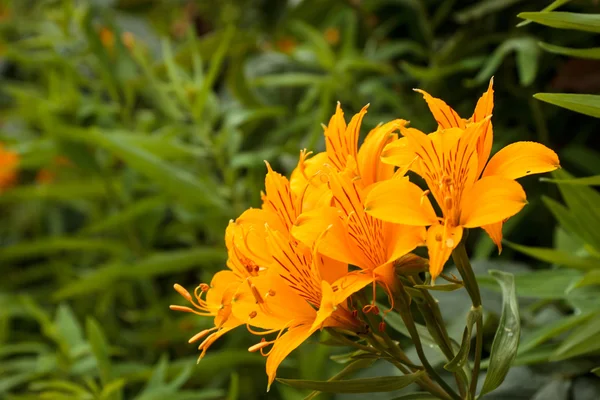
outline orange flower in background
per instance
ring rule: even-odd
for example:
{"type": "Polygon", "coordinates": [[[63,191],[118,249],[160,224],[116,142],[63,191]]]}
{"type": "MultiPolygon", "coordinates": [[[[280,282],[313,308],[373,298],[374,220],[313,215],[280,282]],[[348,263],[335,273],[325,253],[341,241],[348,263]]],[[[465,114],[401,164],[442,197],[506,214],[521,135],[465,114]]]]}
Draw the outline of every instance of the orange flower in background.
{"type": "Polygon", "coordinates": [[[285,36],[275,41],[275,45],[276,49],[288,55],[292,53],[297,46],[297,42],[293,37],[287,36],[285,36]]]}
{"type": "Polygon", "coordinates": [[[328,27],[324,32],[324,36],[326,41],[331,45],[336,45],[339,43],[340,39],[340,32],[338,28],[332,27],[328,27]]]}
{"type": "Polygon", "coordinates": [[[365,205],[368,213],[383,220],[415,226],[429,226],[426,240],[429,253],[430,272],[433,280],[438,276],[454,248],[460,243],[464,228],[482,227],[487,230],[491,227],[499,227],[492,237],[499,245],[501,238],[501,225],[503,221],[519,212],[526,203],[526,195],[521,186],[514,179],[529,174],[551,171],[559,167],[558,157],[553,151],[538,143],[528,142],[518,142],[504,148],[488,161],[492,139],[492,126],[490,122],[493,100],[492,82],[478,103],[475,112],[469,120],[465,120],[442,101],[422,92],[439,126],[437,131],[428,135],[416,129],[401,127],[403,138],[384,149],[383,160],[404,168],[408,165],[426,181],[429,189],[425,191],[406,179],[393,179],[380,183],[369,194],[365,205]],[[438,217],[429,199],[429,193],[433,196],[442,213],[442,217],[438,217]]]}
{"type": "Polygon", "coordinates": [[[16,181],[17,177],[17,170],[19,163],[19,155],[16,153],[5,149],[3,144],[0,142],[0,191],[11,186],[16,181]]]}

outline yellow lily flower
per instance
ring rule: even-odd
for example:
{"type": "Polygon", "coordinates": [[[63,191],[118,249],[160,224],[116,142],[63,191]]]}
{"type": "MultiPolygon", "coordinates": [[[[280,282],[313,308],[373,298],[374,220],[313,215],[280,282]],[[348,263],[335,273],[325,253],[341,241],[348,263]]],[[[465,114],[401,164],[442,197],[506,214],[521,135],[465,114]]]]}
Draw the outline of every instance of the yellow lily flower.
{"type": "Polygon", "coordinates": [[[407,164],[426,181],[429,190],[424,192],[416,185],[406,179],[393,179],[378,184],[369,194],[365,204],[367,213],[382,220],[417,226],[429,226],[426,239],[430,261],[430,272],[433,280],[439,275],[454,248],[461,242],[463,228],[484,227],[499,246],[501,238],[501,225],[503,221],[520,211],[526,203],[526,195],[516,178],[530,174],[551,171],[559,167],[558,157],[553,151],[538,143],[528,142],[518,142],[505,147],[488,161],[493,133],[490,119],[493,106],[493,89],[490,81],[490,87],[478,102],[475,112],[469,120],[465,120],[442,101],[422,92],[439,126],[437,131],[428,135],[416,129],[401,127],[403,138],[389,145],[383,152],[383,161],[406,168],[407,164]],[[442,218],[437,216],[429,199],[431,193],[442,212],[442,218]]]}
{"type": "Polygon", "coordinates": [[[365,213],[363,203],[368,192],[374,183],[392,178],[394,174],[394,167],[379,162],[380,154],[387,143],[396,138],[394,131],[404,126],[407,121],[395,120],[373,129],[366,138],[359,151],[358,142],[360,125],[367,108],[365,107],[346,125],[339,102],[336,112],[325,129],[326,149],[326,160],[319,166],[311,165],[312,179],[317,182],[322,193],[321,198],[327,199],[327,203],[320,207],[305,211],[299,216],[292,230],[292,235],[308,246],[313,246],[318,238],[322,241],[317,250],[330,258],[354,265],[366,271],[390,293],[395,285],[394,262],[425,241],[425,228],[384,222],[365,213]]]}

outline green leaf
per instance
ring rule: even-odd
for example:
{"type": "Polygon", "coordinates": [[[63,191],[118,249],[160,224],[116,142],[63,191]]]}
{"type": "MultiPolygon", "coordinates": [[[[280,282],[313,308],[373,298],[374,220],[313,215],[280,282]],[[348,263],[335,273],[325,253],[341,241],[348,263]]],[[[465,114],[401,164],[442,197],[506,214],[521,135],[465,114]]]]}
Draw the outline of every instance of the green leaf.
{"type": "Polygon", "coordinates": [[[111,380],[112,376],[109,349],[105,336],[100,327],[94,318],[88,317],[86,321],[86,331],[87,337],[91,346],[92,352],[96,361],[101,381],[103,385],[107,385],[111,380]]]}
{"type": "MultiPolygon", "coordinates": [[[[338,381],[351,375],[360,370],[370,367],[375,361],[375,359],[360,359],[352,362],[347,365],[344,369],[329,379],[328,378],[328,382],[338,381]]],[[[314,391],[303,399],[305,400],[310,400],[317,396],[321,391],[314,391]]]]}
{"type": "MultiPolygon", "coordinates": [[[[390,312],[384,315],[385,322],[391,327],[405,336],[411,339],[411,336],[408,330],[404,324],[399,314],[395,312],[390,312]]],[[[437,347],[437,344],[430,334],[427,328],[421,324],[415,323],[418,332],[422,342],[426,345],[437,347]]],[[[385,308],[379,307],[383,309],[385,308]]]]}
{"type": "Polygon", "coordinates": [[[126,280],[133,280],[182,272],[187,271],[200,265],[208,265],[221,263],[225,261],[225,250],[217,248],[206,247],[187,250],[178,250],[155,253],[139,261],[130,264],[112,263],[97,269],[91,274],[67,284],[54,293],[55,299],[61,299],[84,295],[105,289],[115,282],[122,282],[126,280]]]}
{"type": "Polygon", "coordinates": [[[414,288],[421,289],[450,292],[453,291],[458,290],[464,287],[464,285],[456,283],[448,283],[450,284],[428,285],[414,285],[414,288]]]}
{"type": "Polygon", "coordinates": [[[588,312],[580,314],[568,316],[548,324],[545,324],[539,328],[527,334],[523,339],[519,347],[519,354],[525,353],[537,347],[541,344],[556,337],[561,334],[585,322],[595,315],[598,316],[598,312],[588,312]]]}
{"type": "Polygon", "coordinates": [[[405,61],[400,63],[401,68],[415,79],[424,80],[433,80],[442,79],[462,72],[475,70],[481,67],[485,60],[485,57],[471,57],[469,58],[465,58],[455,63],[449,65],[441,66],[424,67],[412,64],[405,61]]]}
{"type": "Polygon", "coordinates": [[[517,17],[535,22],[544,25],[561,29],[569,29],[600,33],[600,14],[588,14],[565,12],[524,12],[517,15],[517,17]]]}
{"type": "Polygon", "coordinates": [[[511,38],[503,42],[492,54],[487,60],[475,78],[469,82],[472,85],[477,85],[488,81],[501,65],[503,60],[512,52],[516,52],[516,59],[520,82],[522,86],[527,86],[531,84],[535,78],[537,73],[539,55],[540,51],[536,40],[531,37],[519,37],[517,38],[511,38]]]}
{"type": "Polygon", "coordinates": [[[324,80],[326,76],[312,73],[295,73],[291,72],[289,73],[274,75],[268,75],[255,78],[251,82],[253,86],[260,87],[297,87],[312,86],[324,80]]]}
{"type": "MultiPolygon", "coordinates": [[[[569,2],[571,0],[556,0],[540,11],[543,12],[548,12],[552,11],[569,2]]],[[[525,20],[527,21],[523,21],[516,25],[518,27],[522,27],[527,25],[531,23],[533,21],[529,20],[525,20]]]]}
{"type": "Polygon", "coordinates": [[[480,19],[486,15],[496,13],[501,10],[522,1],[523,0],[484,0],[476,3],[472,6],[460,11],[455,14],[455,20],[459,23],[463,24],[473,20],[480,19]]]}
{"type": "Polygon", "coordinates": [[[474,326],[478,318],[481,318],[482,311],[482,307],[480,306],[474,309],[473,306],[467,315],[467,322],[464,330],[460,348],[453,359],[448,362],[443,368],[452,372],[457,371],[467,364],[470,350],[470,346],[472,335],[473,326],[474,326]]]}
{"type": "Polygon", "coordinates": [[[490,352],[490,362],[487,374],[482,388],[479,397],[481,397],[497,388],[504,381],[512,362],[516,358],[520,335],[520,321],[518,305],[516,297],[515,284],[513,275],[505,272],[494,270],[489,270],[490,275],[494,277],[502,289],[503,304],[502,308],[502,312],[499,323],[490,352]]]}
{"type": "Polygon", "coordinates": [[[596,375],[600,377],[600,367],[595,367],[597,368],[592,369],[590,372],[595,374],[596,375]]]}
{"type": "Polygon", "coordinates": [[[158,196],[154,197],[150,197],[138,200],[127,207],[112,215],[104,215],[100,221],[85,226],[80,233],[84,235],[91,234],[96,234],[102,232],[113,230],[122,230],[124,225],[145,215],[154,212],[163,212],[166,207],[166,199],[162,196],[158,196]]]}
{"type": "Polygon", "coordinates": [[[409,393],[393,399],[391,400],[438,400],[439,398],[429,393],[425,392],[417,392],[413,393],[409,393]]]}
{"type": "Polygon", "coordinates": [[[6,202],[16,202],[32,200],[52,200],[71,201],[74,199],[82,199],[104,197],[106,196],[106,186],[104,182],[92,179],[80,182],[72,182],[45,184],[41,185],[37,184],[20,186],[4,191],[0,197],[0,204],[6,202]]]}
{"type": "Polygon", "coordinates": [[[522,253],[543,261],[576,269],[585,270],[600,268],[600,259],[589,257],[585,258],[581,257],[577,257],[572,254],[559,250],[548,248],[544,248],[532,247],[520,245],[506,241],[504,241],[507,246],[522,253]]]}
{"type": "Polygon", "coordinates": [[[326,69],[332,69],[335,65],[336,58],[334,53],[321,32],[312,26],[301,21],[293,21],[287,24],[291,30],[299,36],[303,37],[311,46],[321,66],[326,69]]]}
{"type": "Polygon", "coordinates": [[[569,56],[578,58],[591,59],[600,59],[600,47],[583,49],[577,49],[559,46],[554,45],[542,42],[539,42],[538,45],[543,49],[549,52],[556,54],[569,56]]]}
{"type": "Polygon", "coordinates": [[[595,176],[585,177],[581,178],[567,179],[560,179],[540,178],[540,180],[546,182],[550,182],[559,184],[576,185],[592,186],[596,186],[600,185],[600,174],[595,176]]]}
{"type": "Polygon", "coordinates": [[[72,351],[85,344],[85,341],[82,329],[73,312],[67,304],[60,304],[58,308],[55,323],[57,327],[58,333],[69,345],[72,351]]]}
{"type": "MultiPolygon", "coordinates": [[[[597,228],[600,224],[600,210],[597,206],[600,202],[600,194],[590,187],[577,185],[569,185],[559,184],[558,187],[569,209],[571,216],[568,221],[568,225],[563,225],[567,230],[576,235],[600,252],[600,232],[597,228]]],[[[552,172],[553,176],[558,179],[570,179],[573,177],[563,169],[552,172]]],[[[560,224],[567,222],[559,218],[560,224]]]]}
{"type": "Polygon", "coordinates": [[[561,107],[593,117],[600,118],[600,95],[580,94],[568,94],[546,93],[538,93],[533,95],[533,97],[539,100],[561,107]]]}
{"type": "Polygon", "coordinates": [[[593,285],[600,285],[600,269],[595,269],[597,270],[592,270],[587,272],[575,285],[575,287],[581,287],[593,285]]]}
{"type": "Polygon", "coordinates": [[[401,376],[390,376],[339,381],[315,381],[288,379],[277,379],[278,381],[295,388],[300,389],[307,389],[330,393],[364,393],[387,392],[401,389],[420,379],[424,374],[423,370],[415,373],[401,376]]]}
{"type": "Polygon", "coordinates": [[[95,251],[108,253],[114,255],[122,255],[128,253],[128,249],[122,244],[118,242],[109,240],[69,238],[70,237],[54,238],[50,237],[32,241],[24,242],[3,248],[0,254],[0,261],[6,262],[27,259],[42,256],[49,256],[66,251],[82,251],[91,252],[95,251]]]}
{"type": "MultiPolygon", "coordinates": [[[[514,276],[516,287],[516,292],[519,297],[549,299],[564,299],[567,295],[568,289],[572,287],[576,281],[582,277],[582,273],[576,270],[559,268],[551,270],[538,270],[525,273],[521,273],[514,276]]],[[[477,278],[479,284],[484,287],[494,290],[498,290],[498,286],[491,277],[483,275],[478,275],[477,278]]]]}
{"type": "Polygon", "coordinates": [[[561,344],[552,355],[550,358],[551,361],[558,361],[583,355],[595,353],[600,350],[600,340],[597,339],[600,337],[600,318],[592,318],[571,333],[561,344]]]}

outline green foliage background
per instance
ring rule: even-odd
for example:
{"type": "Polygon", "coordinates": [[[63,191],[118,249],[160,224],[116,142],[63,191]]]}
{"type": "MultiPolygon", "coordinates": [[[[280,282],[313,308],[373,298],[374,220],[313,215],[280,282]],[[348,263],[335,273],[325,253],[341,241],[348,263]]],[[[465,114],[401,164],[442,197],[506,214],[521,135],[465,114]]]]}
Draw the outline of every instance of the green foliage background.
{"type": "MultiPolygon", "coordinates": [[[[495,151],[510,142],[533,139],[558,151],[563,168],[575,176],[600,175],[598,139],[599,97],[535,97],[585,114],[545,104],[532,96],[539,92],[599,93],[600,89],[597,38],[600,7],[595,1],[555,1],[560,10],[586,14],[589,18],[558,15],[558,24],[528,13],[520,16],[537,21],[517,28],[519,12],[541,11],[549,1],[491,0],[280,0],[169,1],[165,0],[3,0],[0,4],[0,141],[21,156],[18,184],[0,194],[0,399],[302,399],[306,393],[276,383],[267,397],[263,357],[245,351],[254,339],[241,328],[217,342],[198,366],[195,347],[186,340],[212,324],[210,320],[170,311],[167,305],[184,303],[171,287],[176,282],[190,289],[224,267],[224,230],[228,221],[250,206],[258,206],[265,172],[264,159],[284,173],[292,170],[300,148],[323,150],[322,128],[340,100],[348,116],[370,102],[364,131],[381,121],[400,117],[425,130],[435,126],[421,96],[410,90],[417,86],[446,101],[467,117],[493,74],[495,83],[495,151]],[[53,176],[51,181],[40,179],[40,169],[53,176]]],[[[500,309],[495,281],[483,274],[488,267],[515,272],[523,329],[517,365],[495,398],[596,399],[600,394],[598,379],[591,371],[599,365],[600,304],[597,293],[600,276],[600,196],[592,187],[599,179],[557,185],[531,177],[523,179],[530,205],[505,225],[506,247],[499,257],[488,237],[476,232],[469,237],[469,249],[482,276],[487,332],[485,348],[489,352],[500,309]]],[[[343,368],[343,349],[323,346],[316,337],[282,365],[279,376],[325,380],[343,368]]],[[[459,294],[441,293],[439,299],[451,326],[457,317],[459,340],[469,302],[459,294]]],[[[397,338],[411,348],[400,321],[387,321],[397,338]]],[[[368,374],[389,373],[389,366],[378,362],[368,374]]],[[[557,180],[572,177],[560,170],[557,180]]]]}

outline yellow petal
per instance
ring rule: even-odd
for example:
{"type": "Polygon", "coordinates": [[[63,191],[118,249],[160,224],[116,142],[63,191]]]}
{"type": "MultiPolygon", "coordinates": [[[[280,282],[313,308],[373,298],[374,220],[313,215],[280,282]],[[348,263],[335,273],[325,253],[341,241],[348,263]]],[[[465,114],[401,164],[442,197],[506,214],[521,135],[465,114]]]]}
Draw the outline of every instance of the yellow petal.
{"type": "Polygon", "coordinates": [[[498,176],[488,176],[479,180],[469,189],[462,196],[461,207],[460,224],[467,228],[478,227],[499,222],[516,214],[526,205],[526,195],[520,184],[513,180],[498,176]]]}
{"type": "MultiPolygon", "coordinates": [[[[477,145],[477,149],[479,164],[477,176],[480,176],[489,158],[492,146],[493,138],[493,130],[491,121],[488,121],[485,126],[484,132],[479,139],[477,145]]],[[[478,101],[473,115],[470,122],[476,123],[479,122],[492,115],[494,103],[493,102],[493,76],[489,83],[488,89],[481,97],[478,101]]]]}
{"type": "Polygon", "coordinates": [[[267,359],[266,370],[268,377],[268,386],[267,391],[269,390],[271,385],[275,379],[277,368],[288,355],[310,337],[310,336],[316,329],[313,330],[310,324],[305,324],[291,328],[276,341],[267,359]]]}
{"type": "Polygon", "coordinates": [[[326,151],[330,161],[334,165],[337,170],[344,170],[348,157],[350,156],[356,159],[360,126],[363,118],[367,111],[367,105],[361,111],[353,117],[349,125],[346,128],[340,104],[338,103],[336,114],[332,118],[329,125],[325,130],[326,151]]]}
{"type": "Polygon", "coordinates": [[[388,222],[384,226],[384,233],[386,242],[387,254],[387,262],[393,262],[411,251],[417,247],[425,243],[426,235],[426,229],[422,226],[414,226],[397,224],[388,222]]]}
{"type": "Polygon", "coordinates": [[[498,248],[500,254],[502,250],[502,242],[503,234],[502,232],[503,222],[499,222],[487,225],[481,226],[486,232],[498,248]]]}
{"type": "Polygon", "coordinates": [[[373,275],[370,273],[366,273],[362,271],[354,271],[347,274],[343,277],[335,281],[331,286],[334,291],[336,305],[341,303],[354,293],[360,290],[373,281],[373,275]]]}
{"type": "MultiPolygon", "coordinates": [[[[381,158],[382,163],[389,164],[400,167],[402,169],[414,169],[416,165],[415,161],[416,159],[416,155],[413,149],[409,145],[409,140],[405,137],[401,137],[387,145],[382,151],[381,158]]],[[[414,172],[419,173],[419,170],[414,172]]]]}
{"type": "Polygon", "coordinates": [[[440,127],[444,129],[455,127],[463,129],[465,128],[465,121],[449,106],[442,100],[433,97],[423,90],[415,89],[415,91],[421,93],[426,101],[435,119],[440,127]]]}
{"type": "Polygon", "coordinates": [[[552,171],[560,167],[559,159],[556,153],[542,144],[534,142],[516,142],[507,146],[502,149],[492,157],[484,171],[483,176],[501,176],[510,179],[516,179],[528,175],[552,171]]]}
{"type": "Polygon", "coordinates": [[[424,194],[423,190],[413,183],[404,178],[392,179],[376,184],[369,193],[365,202],[365,209],[367,213],[379,219],[386,221],[408,225],[421,226],[431,225],[437,221],[437,217],[428,197],[424,194]]]}
{"type": "Polygon", "coordinates": [[[493,92],[494,94],[493,86],[493,76],[489,83],[488,90],[481,96],[476,105],[474,113],[472,117],[472,122],[476,123],[484,119],[492,114],[494,104],[493,101],[493,92]]]}
{"type": "Polygon", "coordinates": [[[309,247],[312,248],[317,240],[322,235],[319,243],[317,249],[321,254],[347,264],[359,265],[363,262],[362,258],[357,257],[357,252],[352,248],[348,239],[348,231],[343,219],[341,211],[333,207],[327,207],[309,211],[300,215],[297,220],[295,225],[292,229],[292,236],[309,247]]]}
{"type": "Polygon", "coordinates": [[[427,232],[427,245],[429,257],[429,265],[432,282],[442,272],[444,265],[449,258],[453,250],[460,242],[462,238],[462,227],[446,227],[438,223],[430,227],[427,232]]]}
{"type": "Polygon", "coordinates": [[[365,139],[358,152],[358,166],[360,174],[365,186],[367,186],[373,183],[391,178],[394,173],[394,169],[393,165],[387,165],[380,162],[380,157],[384,148],[390,141],[394,140],[397,135],[392,133],[406,124],[406,120],[394,120],[378,127],[372,130],[365,139]]]}
{"type": "Polygon", "coordinates": [[[280,174],[272,170],[270,164],[266,162],[268,172],[265,179],[265,190],[266,194],[263,195],[263,209],[276,213],[284,226],[290,229],[301,210],[301,205],[297,198],[292,193],[288,179],[280,174]]]}

